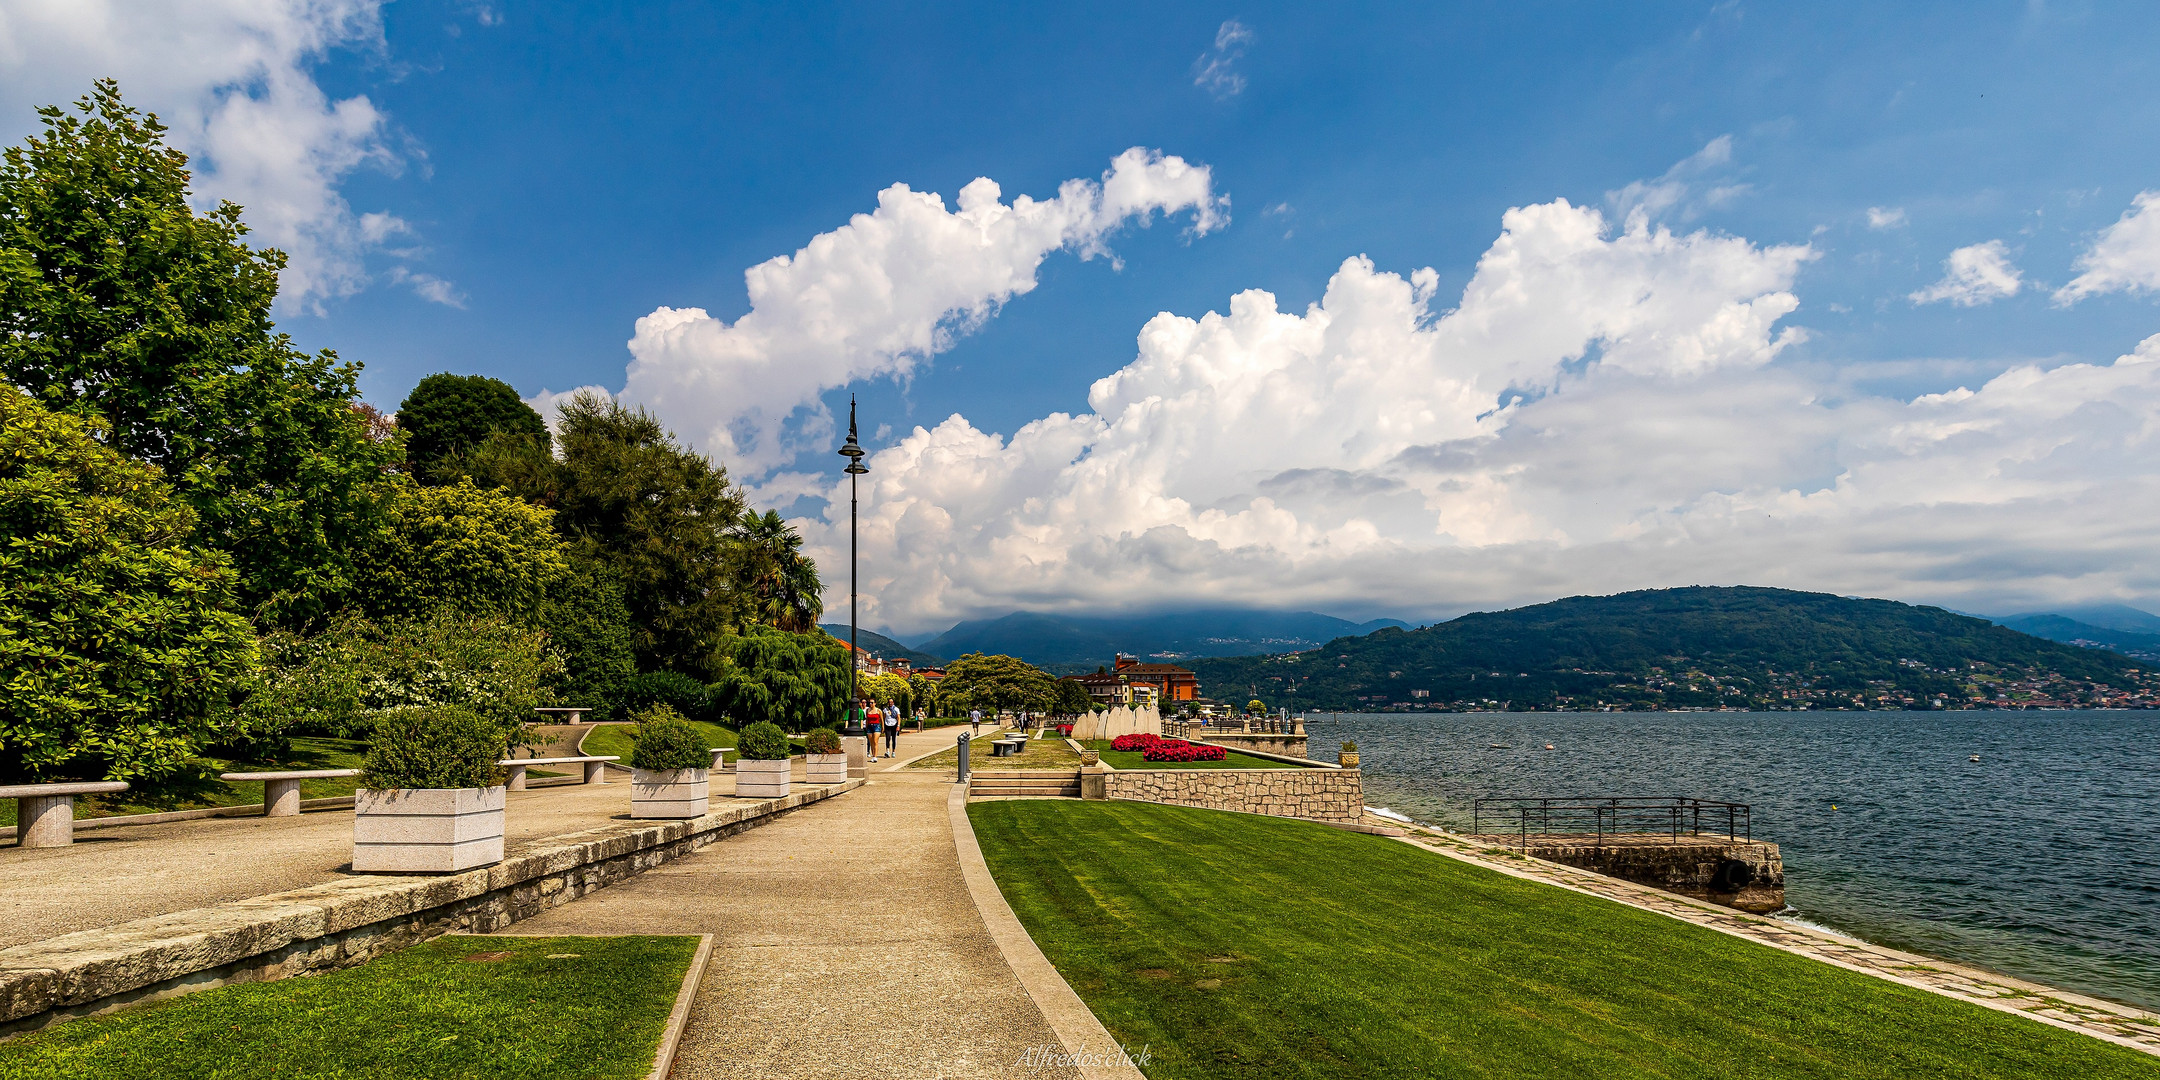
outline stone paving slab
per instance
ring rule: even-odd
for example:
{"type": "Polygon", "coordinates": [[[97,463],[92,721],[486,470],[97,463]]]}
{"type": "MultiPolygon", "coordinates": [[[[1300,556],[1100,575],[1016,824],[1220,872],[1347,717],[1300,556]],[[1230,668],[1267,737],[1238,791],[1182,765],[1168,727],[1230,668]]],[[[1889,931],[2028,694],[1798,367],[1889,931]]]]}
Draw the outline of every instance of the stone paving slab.
{"type": "Polygon", "coordinates": [[[1787,921],[1743,913],[1593,872],[1520,855],[1495,855],[1469,837],[1417,829],[1403,841],[1515,877],[1545,882],[1693,923],[1851,970],[2020,1015],[2160,1056],[2160,1014],[1940,959],[1909,953],[1787,921]]]}

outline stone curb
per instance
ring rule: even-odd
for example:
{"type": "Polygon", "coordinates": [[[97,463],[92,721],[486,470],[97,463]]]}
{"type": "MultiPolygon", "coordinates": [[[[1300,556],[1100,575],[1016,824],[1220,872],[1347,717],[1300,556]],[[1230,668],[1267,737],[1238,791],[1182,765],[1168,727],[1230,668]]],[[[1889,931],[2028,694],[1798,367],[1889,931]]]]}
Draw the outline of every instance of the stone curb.
{"type": "Polygon", "coordinates": [[[0,950],[0,1032],[32,1030],[48,1023],[229,982],[262,980],[347,966],[452,930],[490,932],[795,809],[853,790],[864,782],[854,781],[796,792],[786,798],[728,807],[689,821],[617,823],[555,837],[489,867],[440,876],[357,875],[329,883],[73,933],[0,950]]]}
{"type": "Polygon", "coordinates": [[[1058,1037],[1084,1080],[1145,1080],[1144,1074],[1124,1056],[1120,1045],[1050,963],[1014,914],[988,869],[965,809],[968,801],[965,786],[955,785],[948,795],[948,807],[960,868],[970,895],[991,936],[1012,971],[1058,1037]],[[1089,1062],[1090,1046],[1099,1048],[1091,1053],[1111,1060],[1089,1062]]]}
{"type": "Polygon", "coordinates": [[[679,1048],[704,971],[710,961],[714,946],[714,935],[708,933],[700,936],[700,944],[686,973],[656,1055],[654,1066],[645,1080],[668,1080],[679,1048]]]}

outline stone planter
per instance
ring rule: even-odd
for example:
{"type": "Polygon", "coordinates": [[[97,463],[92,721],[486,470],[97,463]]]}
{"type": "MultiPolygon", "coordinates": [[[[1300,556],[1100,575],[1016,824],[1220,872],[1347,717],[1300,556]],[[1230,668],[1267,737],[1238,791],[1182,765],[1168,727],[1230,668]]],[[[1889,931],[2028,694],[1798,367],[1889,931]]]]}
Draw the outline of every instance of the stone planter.
{"type": "Polygon", "coordinates": [[[848,755],[844,753],[830,754],[818,754],[813,753],[805,755],[807,775],[806,783],[822,785],[846,783],[848,777],[848,755]]]}
{"type": "Polygon", "coordinates": [[[358,873],[393,872],[449,873],[493,864],[503,860],[506,788],[498,786],[488,788],[356,790],[353,870],[358,873]]]}
{"type": "Polygon", "coordinates": [[[1339,752],[1338,761],[1341,768],[1346,769],[1355,769],[1359,767],[1359,753],[1353,752],[1339,752]]]}
{"type": "Polygon", "coordinates": [[[632,818],[637,819],[685,819],[703,817],[709,810],[709,771],[703,767],[660,771],[641,769],[634,770],[632,790],[632,818]]]}
{"type": "Polygon", "coordinates": [[[743,797],[764,798],[784,798],[790,793],[791,779],[791,763],[790,759],[762,760],[744,758],[738,760],[736,768],[736,794],[743,797]]]}

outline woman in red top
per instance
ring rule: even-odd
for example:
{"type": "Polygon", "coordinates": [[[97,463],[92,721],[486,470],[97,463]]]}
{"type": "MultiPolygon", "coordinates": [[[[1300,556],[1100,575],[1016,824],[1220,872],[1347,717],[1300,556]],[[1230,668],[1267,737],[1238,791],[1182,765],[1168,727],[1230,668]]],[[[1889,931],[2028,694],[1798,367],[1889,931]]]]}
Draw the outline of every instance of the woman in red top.
{"type": "Polygon", "coordinates": [[[876,759],[879,755],[879,735],[882,724],[882,713],[873,702],[868,708],[865,718],[865,726],[867,734],[867,750],[869,759],[876,759]]]}

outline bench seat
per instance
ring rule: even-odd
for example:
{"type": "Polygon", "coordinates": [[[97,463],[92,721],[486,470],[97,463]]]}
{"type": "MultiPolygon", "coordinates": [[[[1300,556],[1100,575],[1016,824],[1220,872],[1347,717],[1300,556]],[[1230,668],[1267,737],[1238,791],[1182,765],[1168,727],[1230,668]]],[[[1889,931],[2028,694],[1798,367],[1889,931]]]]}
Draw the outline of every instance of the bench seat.
{"type": "Polygon", "coordinates": [[[263,782],[265,786],[264,799],[264,817],[297,816],[300,812],[300,785],[302,780],[344,778],[358,775],[359,769],[342,769],[298,770],[223,773],[220,778],[229,782],[263,782]]]}
{"type": "Polygon", "coordinates": [[[606,784],[605,763],[619,761],[619,756],[606,756],[589,756],[505,759],[500,763],[510,770],[507,784],[508,790],[527,790],[526,768],[536,765],[579,764],[584,765],[584,784],[606,784]]]}
{"type": "Polygon", "coordinates": [[[29,848],[68,846],[72,843],[75,798],[82,795],[110,794],[128,790],[130,784],[120,781],[97,781],[93,782],[64,782],[0,786],[0,797],[17,799],[17,841],[19,846],[29,848]]]}

